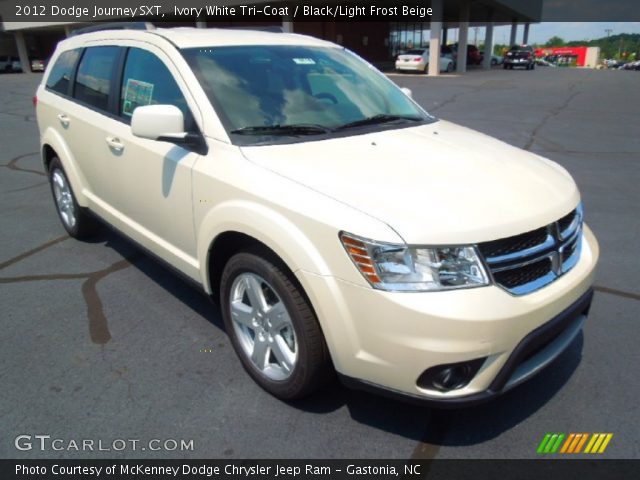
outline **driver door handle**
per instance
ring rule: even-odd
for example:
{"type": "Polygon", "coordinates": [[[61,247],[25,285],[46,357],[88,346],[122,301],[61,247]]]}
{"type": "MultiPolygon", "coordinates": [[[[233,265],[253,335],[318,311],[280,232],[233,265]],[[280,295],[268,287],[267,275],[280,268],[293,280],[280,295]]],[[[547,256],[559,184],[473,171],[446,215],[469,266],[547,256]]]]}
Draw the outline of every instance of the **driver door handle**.
{"type": "Polygon", "coordinates": [[[123,150],[124,148],[124,144],[116,137],[106,137],[106,142],[109,147],[118,152],[123,150]]]}
{"type": "Polygon", "coordinates": [[[61,113],[57,115],[57,117],[58,119],[62,125],[62,126],[66,128],[69,125],[70,121],[69,117],[65,114],[61,113]]]}

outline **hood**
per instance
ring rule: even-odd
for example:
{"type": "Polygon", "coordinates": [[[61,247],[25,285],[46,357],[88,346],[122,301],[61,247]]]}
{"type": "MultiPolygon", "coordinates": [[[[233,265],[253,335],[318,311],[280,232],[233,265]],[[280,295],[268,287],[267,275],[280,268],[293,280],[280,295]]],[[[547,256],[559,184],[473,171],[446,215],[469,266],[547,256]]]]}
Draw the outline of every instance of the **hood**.
{"type": "MultiPolygon", "coordinates": [[[[359,210],[388,224],[409,244],[454,244],[473,243],[501,238],[529,231],[555,221],[577,206],[580,194],[570,175],[557,164],[473,130],[440,120],[431,124],[340,138],[281,145],[242,147],[243,154],[250,161],[359,210]]],[[[349,225],[337,225],[341,229],[350,231],[349,225]]]]}

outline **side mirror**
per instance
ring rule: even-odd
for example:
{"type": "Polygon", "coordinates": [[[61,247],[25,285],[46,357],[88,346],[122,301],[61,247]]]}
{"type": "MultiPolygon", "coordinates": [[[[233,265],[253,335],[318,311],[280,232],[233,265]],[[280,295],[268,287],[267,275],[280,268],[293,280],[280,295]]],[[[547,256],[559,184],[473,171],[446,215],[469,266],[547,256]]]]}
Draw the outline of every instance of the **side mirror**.
{"type": "Polygon", "coordinates": [[[408,88],[404,87],[402,87],[401,90],[404,94],[410,98],[412,98],[412,90],[408,88]]]}
{"type": "Polygon", "coordinates": [[[134,110],[131,122],[131,128],[133,135],[144,138],[154,140],[162,139],[167,141],[184,139],[187,135],[184,129],[184,116],[180,109],[172,105],[147,105],[138,107],[134,110]]]}

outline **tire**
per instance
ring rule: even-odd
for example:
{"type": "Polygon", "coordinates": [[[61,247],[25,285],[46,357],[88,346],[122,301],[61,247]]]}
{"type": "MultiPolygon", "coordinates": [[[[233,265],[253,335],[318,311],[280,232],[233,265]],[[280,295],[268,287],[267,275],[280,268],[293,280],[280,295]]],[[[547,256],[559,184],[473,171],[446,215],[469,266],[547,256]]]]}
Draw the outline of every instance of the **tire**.
{"type": "Polygon", "coordinates": [[[449,73],[453,72],[453,62],[451,62],[447,64],[446,72],[449,73]]]}
{"type": "Polygon", "coordinates": [[[531,66],[531,70],[534,70],[535,68],[535,63],[532,63],[531,66]]]}
{"type": "Polygon", "coordinates": [[[89,215],[86,209],[79,206],[65,171],[59,159],[55,156],[50,162],[48,175],[52,194],[58,215],[65,229],[69,235],[75,238],[80,239],[89,237],[95,234],[97,229],[97,223],[94,218],[89,215]]]}
{"type": "Polygon", "coordinates": [[[503,64],[503,69],[505,69],[505,71],[508,67],[508,65],[507,64],[503,64]]]}
{"type": "Polygon", "coordinates": [[[322,332],[309,302],[293,276],[278,258],[265,249],[254,249],[234,255],[225,265],[221,280],[220,293],[221,305],[226,331],[243,366],[256,383],[272,395],[283,400],[293,400],[303,398],[324,385],[331,379],[333,371],[329,354],[322,332]]]}

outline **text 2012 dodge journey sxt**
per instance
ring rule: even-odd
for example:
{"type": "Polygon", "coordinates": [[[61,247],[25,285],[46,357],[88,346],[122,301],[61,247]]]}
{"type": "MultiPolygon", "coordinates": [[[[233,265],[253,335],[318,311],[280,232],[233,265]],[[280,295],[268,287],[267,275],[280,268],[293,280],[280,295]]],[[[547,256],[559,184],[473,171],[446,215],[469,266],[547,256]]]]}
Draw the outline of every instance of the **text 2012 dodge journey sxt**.
{"type": "Polygon", "coordinates": [[[593,276],[599,253],[596,239],[585,223],[578,188],[567,171],[555,163],[466,128],[432,117],[381,73],[344,47],[306,36],[243,30],[177,28],[141,30],[107,30],[79,34],[60,42],[36,95],[42,154],[59,215],[68,234],[78,238],[90,233],[96,215],[195,281],[220,304],[228,335],[245,369],[263,388],[282,399],[300,398],[338,374],[347,384],[437,403],[462,404],[487,399],[524,381],[558,356],[580,332],[591,304],[593,276]]]}

